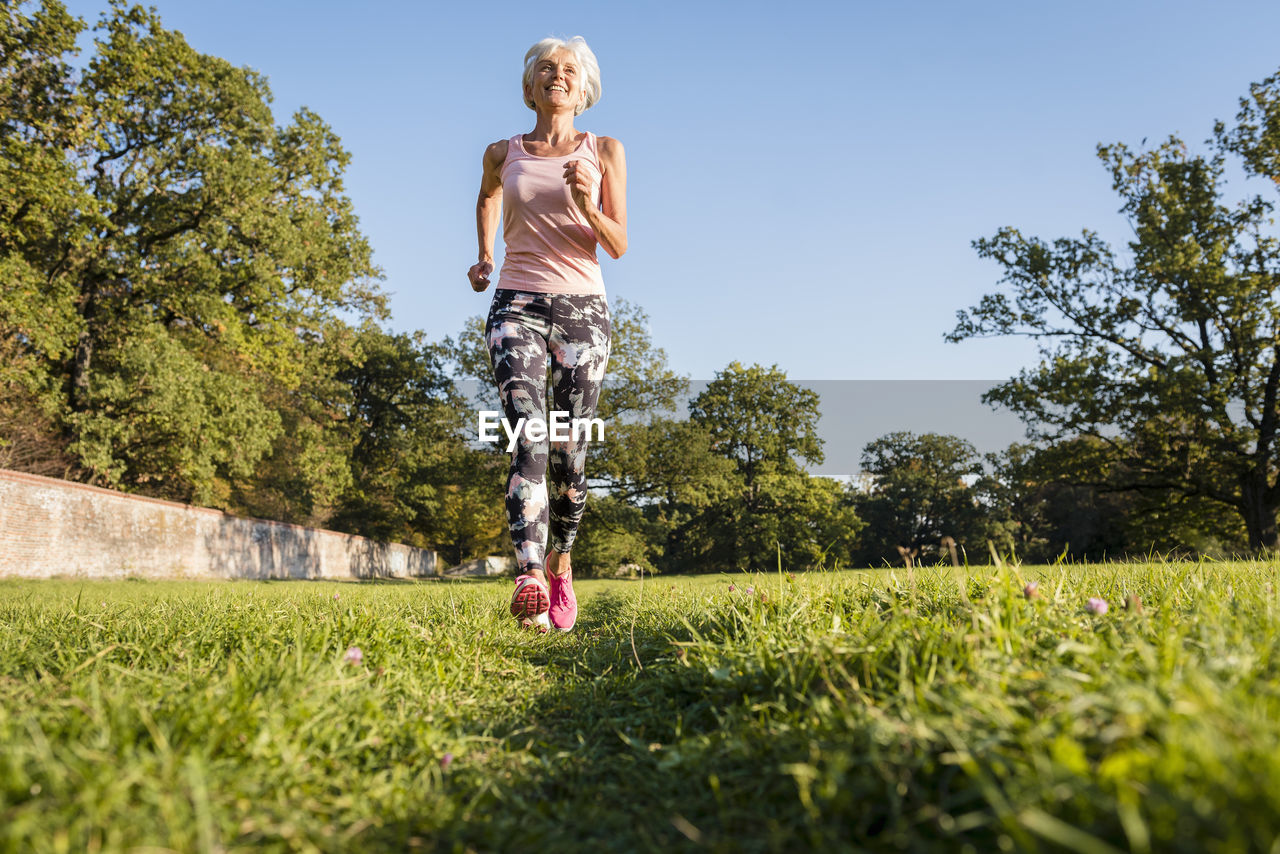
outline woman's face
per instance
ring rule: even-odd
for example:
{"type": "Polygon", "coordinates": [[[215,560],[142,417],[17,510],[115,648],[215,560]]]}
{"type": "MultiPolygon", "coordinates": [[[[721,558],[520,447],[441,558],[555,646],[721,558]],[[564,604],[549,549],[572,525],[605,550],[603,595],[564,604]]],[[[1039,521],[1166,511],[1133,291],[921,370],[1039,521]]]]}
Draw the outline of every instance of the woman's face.
{"type": "Polygon", "coordinates": [[[541,111],[553,112],[565,108],[576,109],[583,97],[581,73],[575,54],[568,50],[559,48],[537,61],[527,95],[541,111]]]}

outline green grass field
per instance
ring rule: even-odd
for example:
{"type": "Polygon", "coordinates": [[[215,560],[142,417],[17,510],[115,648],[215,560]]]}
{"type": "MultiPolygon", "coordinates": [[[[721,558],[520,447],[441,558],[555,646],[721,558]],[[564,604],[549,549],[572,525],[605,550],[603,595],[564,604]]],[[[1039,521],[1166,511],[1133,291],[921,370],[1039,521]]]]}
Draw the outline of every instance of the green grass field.
{"type": "Polygon", "coordinates": [[[829,850],[1280,851],[1280,610],[1275,562],[975,569],[957,578],[939,570],[580,582],[580,626],[569,635],[522,633],[503,612],[510,582],[0,582],[0,847],[8,851],[829,850]],[[1090,596],[1108,600],[1105,615],[1087,611],[1090,596]],[[1040,596],[1024,597],[1028,580],[1038,581],[1040,596]]]}

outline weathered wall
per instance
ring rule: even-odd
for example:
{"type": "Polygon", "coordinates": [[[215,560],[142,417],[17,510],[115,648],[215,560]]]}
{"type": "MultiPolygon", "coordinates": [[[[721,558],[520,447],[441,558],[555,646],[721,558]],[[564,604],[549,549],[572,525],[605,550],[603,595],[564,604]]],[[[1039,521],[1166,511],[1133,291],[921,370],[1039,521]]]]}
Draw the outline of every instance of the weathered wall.
{"type": "Polygon", "coordinates": [[[514,576],[518,571],[515,558],[510,556],[489,556],[483,558],[475,559],[443,570],[443,574],[447,577],[454,576],[477,576],[486,577],[507,575],[514,576]]]}
{"type": "Polygon", "coordinates": [[[135,496],[49,478],[0,470],[0,577],[45,577],[64,575],[92,577],[289,578],[348,578],[429,576],[436,574],[436,552],[397,544],[387,544],[335,532],[276,522],[231,516],[220,511],[135,496]]]}

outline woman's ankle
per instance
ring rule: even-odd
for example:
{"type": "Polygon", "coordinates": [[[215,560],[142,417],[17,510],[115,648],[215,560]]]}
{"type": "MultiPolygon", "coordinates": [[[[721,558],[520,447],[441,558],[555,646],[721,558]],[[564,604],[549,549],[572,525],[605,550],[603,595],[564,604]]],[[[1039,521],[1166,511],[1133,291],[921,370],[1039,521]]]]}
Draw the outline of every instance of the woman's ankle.
{"type": "Polygon", "coordinates": [[[571,570],[571,563],[568,551],[563,553],[553,550],[548,551],[546,564],[548,573],[558,578],[571,570]]]}

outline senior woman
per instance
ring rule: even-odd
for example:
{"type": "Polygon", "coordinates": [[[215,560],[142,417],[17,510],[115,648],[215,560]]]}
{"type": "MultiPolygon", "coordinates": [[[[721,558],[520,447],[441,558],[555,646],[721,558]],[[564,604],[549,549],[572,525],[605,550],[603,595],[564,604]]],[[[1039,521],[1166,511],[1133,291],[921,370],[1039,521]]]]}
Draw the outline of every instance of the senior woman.
{"type": "MultiPolygon", "coordinates": [[[[624,150],[618,141],[575,129],[574,119],[601,97],[598,61],[581,36],[565,41],[549,38],[536,43],[526,54],[522,83],[524,103],[537,114],[533,130],[487,146],[476,214],[480,259],[467,273],[474,291],[486,290],[493,267],[494,239],[500,216],[506,252],[486,322],[486,341],[505,417],[513,429],[522,417],[546,424],[545,377],[549,358],[552,376],[552,411],[564,412],[569,420],[593,418],[610,349],[610,320],[596,248],[597,242],[615,260],[627,251],[624,150]]],[[[537,429],[519,433],[508,476],[505,504],[519,571],[509,610],[527,628],[572,630],[577,616],[570,556],[587,497],[585,466],[587,435],[574,433],[568,441],[551,441],[537,429]]]]}

